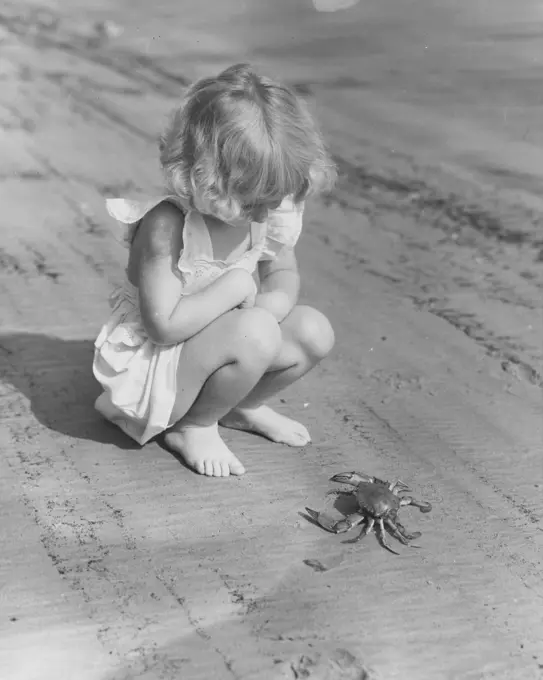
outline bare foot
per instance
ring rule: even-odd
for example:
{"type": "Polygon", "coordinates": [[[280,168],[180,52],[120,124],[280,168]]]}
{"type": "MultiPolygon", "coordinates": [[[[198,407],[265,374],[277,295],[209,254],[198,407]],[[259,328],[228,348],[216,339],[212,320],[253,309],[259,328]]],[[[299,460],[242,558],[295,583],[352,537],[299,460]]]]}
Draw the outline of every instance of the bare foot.
{"type": "Polygon", "coordinates": [[[168,447],[181,456],[187,465],[200,474],[210,476],[225,477],[231,474],[238,475],[244,474],[245,468],[239,460],[229,449],[219,435],[217,424],[205,427],[197,426],[175,426],[165,434],[165,442],[168,447]]]}
{"type": "Polygon", "coordinates": [[[295,447],[303,447],[311,441],[310,433],[303,425],[263,405],[256,408],[237,408],[233,410],[220,420],[220,426],[243,430],[259,434],[275,442],[282,443],[295,447]]]}

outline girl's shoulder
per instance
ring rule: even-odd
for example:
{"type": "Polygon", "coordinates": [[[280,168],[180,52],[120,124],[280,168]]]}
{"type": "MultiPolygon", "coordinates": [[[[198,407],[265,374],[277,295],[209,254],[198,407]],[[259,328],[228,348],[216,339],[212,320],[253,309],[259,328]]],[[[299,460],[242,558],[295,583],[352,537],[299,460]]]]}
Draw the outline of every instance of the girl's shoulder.
{"type": "Polygon", "coordinates": [[[168,201],[162,201],[151,209],[141,218],[137,236],[144,244],[148,255],[158,257],[171,255],[173,251],[178,255],[183,245],[183,231],[185,215],[177,206],[168,201]]]}
{"type": "Polygon", "coordinates": [[[152,214],[152,222],[162,222],[162,226],[165,230],[170,222],[176,222],[176,227],[180,226],[178,221],[183,219],[186,210],[177,197],[169,195],[152,196],[142,200],[137,200],[122,198],[114,198],[106,199],[106,207],[108,214],[116,220],[118,227],[117,235],[126,246],[130,246],[140,224],[145,217],[152,214]]]}
{"type": "Polygon", "coordinates": [[[169,201],[160,201],[140,216],[137,222],[130,223],[131,229],[127,273],[129,280],[133,283],[139,280],[143,268],[149,263],[166,262],[161,268],[171,271],[174,267],[184,247],[183,238],[185,216],[183,211],[169,201]]]}

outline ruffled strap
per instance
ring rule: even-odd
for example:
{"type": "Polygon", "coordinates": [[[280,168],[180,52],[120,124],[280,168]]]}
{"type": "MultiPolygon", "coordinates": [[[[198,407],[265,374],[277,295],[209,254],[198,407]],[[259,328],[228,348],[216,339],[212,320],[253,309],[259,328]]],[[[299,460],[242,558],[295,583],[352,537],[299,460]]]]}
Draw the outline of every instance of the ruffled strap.
{"type": "Polygon", "coordinates": [[[295,203],[292,197],[287,197],[276,210],[270,211],[266,225],[266,229],[265,240],[261,260],[274,260],[283,248],[294,248],[300,236],[302,228],[303,216],[305,205],[303,201],[295,203]]]}
{"type": "Polygon", "coordinates": [[[106,208],[109,215],[115,219],[121,226],[120,240],[128,247],[131,243],[137,226],[146,213],[153,209],[157,205],[164,200],[164,196],[151,198],[145,201],[139,201],[121,198],[116,198],[106,199],[106,208]]]}
{"type": "Polygon", "coordinates": [[[178,262],[178,269],[182,275],[184,282],[188,285],[195,278],[195,263],[199,260],[206,260],[211,261],[213,252],[212,247],[211,240],[202,215],[197,211],[190,209],[185,216],[185,222],[183,234],[183,247],[178,262]]]}
{"type": "Polygon", "coordinates": [[[106,208],[110,216],[120,223],[121,227],[121,241],[127,246],[131,245],[136,228],[145,215],[158,205],[164,201],[168,201],[172,202],[185,212],[187,209],[177,196],[167,195],[154,196],[142,201],[120,198],[116,198],[106,199],[106,208]]]}

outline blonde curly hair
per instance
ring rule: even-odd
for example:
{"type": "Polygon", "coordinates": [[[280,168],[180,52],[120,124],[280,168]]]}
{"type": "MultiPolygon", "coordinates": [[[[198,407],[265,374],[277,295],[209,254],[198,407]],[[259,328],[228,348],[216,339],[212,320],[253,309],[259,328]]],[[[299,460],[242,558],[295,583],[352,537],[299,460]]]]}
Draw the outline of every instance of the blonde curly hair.
{"type": "Polygon", "coordinates": [[[160,159],[168,187],[173,193],[188,201],[193,208],[228,222],[243,219],[261,220],[288,195],[298,203],[309,194],[331,188],[335,179],[335,167],[326,150],[320,133],[305,103],[291,89],[257,74],[248,64],[235,64],[213,78],[203,78],[189,87],[180,105],[175,108],[160,140],[160,159]]]}

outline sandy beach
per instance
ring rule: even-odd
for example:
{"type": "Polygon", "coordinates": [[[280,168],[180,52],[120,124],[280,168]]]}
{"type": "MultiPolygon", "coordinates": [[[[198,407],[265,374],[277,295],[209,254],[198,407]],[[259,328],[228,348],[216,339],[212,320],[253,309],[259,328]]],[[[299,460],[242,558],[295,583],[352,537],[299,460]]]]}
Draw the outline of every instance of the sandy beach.
{"type": "Polygon", "coordinates": [[[146,2],[75,0],[71,3],[0,0],[0,305],[0,680],[338,680],[535,680],[543,678],[543,203],[541,191],[543,176],[543,11],[536,2],[475,1],[462,10],[453,2],[369,0],[341,13],[319,15],[308,0],[146,2]],[[92,407],[99,390],[91,374],[93,342],[108,313],[108,293],[123,278],[126,255],[104,206],[106,197],[156,194],[162,188],[155,144],[165,117],[188,82],[237,61],[251,61],[304,93],[319,119],[340,171],[334,192],[310,203],[298,252],[302,276],[302,298],[331,318],[338,342],[331,356],[309,376],[274,400],[274,406],[309,425],[314,442],[298,452],[240,432],[224,431],[249,472],[241,478],[209,479],[192,474],[156,442],[140,448],[98,416],[92,407]],[[415,496],[433,504],[431,514],[403,508],[402,523],[421,534],[417,548],[394,544],[398,557],[382,549],[374,535],[353,546],[309,522],[304,508],[331,508],[329,477],[349,469],[408,483],[415,496]]]}

